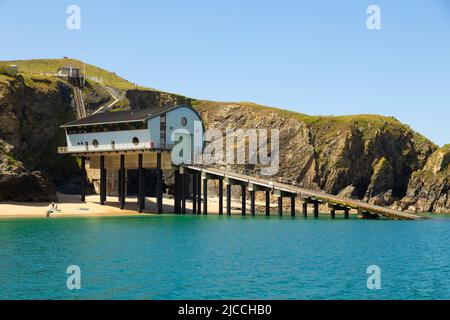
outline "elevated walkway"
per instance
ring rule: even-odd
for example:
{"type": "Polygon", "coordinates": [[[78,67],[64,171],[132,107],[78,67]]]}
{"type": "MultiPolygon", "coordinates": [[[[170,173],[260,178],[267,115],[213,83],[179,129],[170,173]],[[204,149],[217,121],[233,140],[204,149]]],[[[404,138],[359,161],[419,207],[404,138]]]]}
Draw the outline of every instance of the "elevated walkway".
{"type": "MultiPolygon", "coordinates": [[[[391,219],[402,220],[412,220],[423,219],[420,216],[410,213],[398,211],[392,209],[374,205],[359,201],[324,193],[320,191],[315,191],[284,183],[280,183],[269,179],[258,178],[248,175],[228,171],[228,170],[203,166],[189,165],[180,166],[189,172],[194,173],[201,174],[204,179],[217,179],[227,181],[230,183],[242,185],[252,190],[266,190],[276,195],[280,198],[285,197],[290,197],[293,202],[292,198],[299,197],[304,201],[304,204],[313,203],[318,215],[318,204],[327,204],[331,210],[331,214],[333,218],[336,210],[344,210],[347,218],[348,216],[348,211],[352,209],[357,210],[364,218],[376,218],[379,216],[391,219]]],[[[254,202],[254,195],[251,200],[254,202]]]]}

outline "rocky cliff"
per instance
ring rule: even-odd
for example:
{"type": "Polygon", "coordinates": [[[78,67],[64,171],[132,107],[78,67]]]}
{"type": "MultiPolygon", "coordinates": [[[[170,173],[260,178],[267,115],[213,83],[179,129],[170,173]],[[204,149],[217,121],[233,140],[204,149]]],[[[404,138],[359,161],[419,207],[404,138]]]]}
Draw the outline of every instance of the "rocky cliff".
{"type": "MultiPolygon", "coordinates": [[[[223,130],[227,128],[276,128],[280,130],[280,170],[275,178],[288,182],[292,182],[310,189],[323,190],[329,193],[362,200],[379,205],[399,207],[399,203],[415,186],[419,188],[415,176],[420,174],[422,168],[429,166],[427,162],[432,161],[437,147],[430,141],[393,118],[374,115],[361,115],[334,117],[323,117],[311,116],[245,103],[223,103],[199,101],[194,104],[200,112],[208,127],[214,127],[223,130]]],[[[448,204],[440,208],[423,206],[416,207],[403,205],[399,208],[419,211],[426,208],[438,212],[450,211],[448,204]]],[[[424,203],[432,202],[431,196],[443,197],[447,195],[448,187],[429,193],[423,198],[424,203]]],[[[233,169],[237,171],[252,171],[256,175],[259,171],[258,167],[235,165],[233,169]]],[[[431,181],[440,180],[434,171],[428,175],[431,181]]],[[[448,171],[441,174],[448,179],[448,171]]],[[[413,194],[412,199],[417,201],[417,195],[413,194]]]]}
{"type": "Polygon", "coordinates": [[[406,195],[400,202],[396,204],[396,209],[423,212],[450,213],[450,145],[447,145],[435,151],[428,159],[424,167],[420,170],[413,173],[409,182],[406,195]]]}
{"type": "Polygon", "coordinates": [[[58,82],[49,82],[42,78],[30,78],[21,76],[11,77],[0,74],[0,200],[7,200],[46,201],[55,199],[55,190],[51,181],[51,176],[60,176],[66,174],[66,170],[70,165],[70,159],[62,159],[56,156],[56,147],[64,142],[64,137],[58,127],[62,122],[72,119],[73,115],[69,112],[70,104],[69,98],[70,92],[58,82]]]}
{"type": "MultiPolygon", "coordinates": [[[[313,189],[404,210],[444,212],[450,212],[449,179],[449,146],[440,149],[427,139],[393,118],[375,115],[333,116],[313,116],[247,103],[225,103],[196,100],[152,89],[138,87],[107,71],[88,65],[87,69],[90,75],[83,91],[86,106],[91,111],[112,101],[106,88],[115,90],[123,98],[114,108],[143,108],[149,105],[165,106],[169,104],[190,103],[200,112],[207,126],[224,130],[228,128],[255,129],[275,128],[280,130],[280,170],[274,178],[313,189]]],[[[47,73],[66,61],[60,60],[14,62],[23,68],[18,76],[0,75],[0,184],[0,201],[6,199],[23,200],[18,192],[7,192],[29,185],[28,200],[48,200],[54,197],[54,185],[65,190],[61,182],[77,178],[78,168],[73,158],[56,156],[56,147],[64,144],[64,133],[58,126],[76,117],[70,103],[71,85],[47,73]]],[[[259,173],[259,165],[235,165],[232,170],[259,173]]]]}

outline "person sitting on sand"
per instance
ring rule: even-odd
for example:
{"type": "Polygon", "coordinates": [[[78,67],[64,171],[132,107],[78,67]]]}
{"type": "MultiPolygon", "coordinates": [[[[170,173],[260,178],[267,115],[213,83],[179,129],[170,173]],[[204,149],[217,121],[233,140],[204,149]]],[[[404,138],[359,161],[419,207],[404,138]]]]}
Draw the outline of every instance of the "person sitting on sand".
{"type": "Polygon", "coordinates": [[[50,205],[50,207],[46,212],[46,217],[49,217],[51,213],[53,213],[57,211],[58,206],[56,202],[54,201],[52,201],[50,205]]]}

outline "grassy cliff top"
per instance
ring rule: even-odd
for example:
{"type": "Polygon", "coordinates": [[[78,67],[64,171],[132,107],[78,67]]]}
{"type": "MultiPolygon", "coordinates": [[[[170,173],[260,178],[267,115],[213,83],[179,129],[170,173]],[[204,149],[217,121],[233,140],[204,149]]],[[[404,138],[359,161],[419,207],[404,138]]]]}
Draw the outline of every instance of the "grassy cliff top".
{"type": "Polygon", "coordinates": [[[450,144],[447,144],[445,145],[441,148],[439,149],[443,152],[450,152],[450,144]]]}
{"type": "Polygon", "coordinates": [[[126,80],[112,72],[106,70],[89,64],[84,65],[83,62],[75,59],[34,59],[30,60],[0,61],[0,66],[18,65],[20,74],[25,74],[31,76],[40,76],[42,77],[56,75],[57,70],[62,67],[68,65],[74,66],[79,68],[83,74],[85,69],[87,79],[93,79],[105,85],[124,90],[131,89],[137,89],[136,85],[126,80]]]}
{"type": "MultiPolygon", "coordinates": [[[[30,74],[24,73],[20,75],[27,86],[34,88],[42,92],[45,92],[54,89],[56,89],[59,82],[66,82],[62,79],[55,79],[55,77],[51,77],[43,75],[35,74],[30,74]]],[[[11,82],[16,80],[15,76],[8,75],[0,73],[0,86],[0,91],[8,87],[11,83],[11,82]]]]}

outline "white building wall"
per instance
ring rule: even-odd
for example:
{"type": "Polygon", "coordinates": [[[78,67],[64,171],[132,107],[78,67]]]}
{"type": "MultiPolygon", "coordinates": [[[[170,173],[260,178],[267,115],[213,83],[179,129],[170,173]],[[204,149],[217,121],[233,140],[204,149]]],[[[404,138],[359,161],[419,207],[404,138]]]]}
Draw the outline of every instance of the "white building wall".
{"type": "Polygon", "coordinates": [[[166,116],[167,126],[166,143],[170,145],[174,145],[174,141],[172,141],[172,133],[177,129],[181,128],[187,130],[192,136],[194,133],[194,121],[202,121],[199,117],[196,112],[189,108],[185,107],[181,107],[168,112],[166,116]],[[185,127],[181,124],[181,120],[184,116],[187,120],[187,123],[185,127]]]}
{"type": "MultiPolygon", "coordinates": [[[[115,149],[151,148],[160,148],[160,115],[148,120],[148,129],[120,131],[73,134],[67,135],[67,146],[70,151],[82,151],[86,150],[85,143],[88,142],[88,150],[112,150],[112,141],[115,141],[115,149]],[[132,143],[134,137],[139,138],[139,145],[137,146],[132,143]],[[98,141],[99,145],[96,149],[93,145],[93,139],[98,141]]],[[[180,107],[166,113],[166,147],[172,147],[174,143],[172,139],[172,135],[175,130],[180,129],[187,130],[192,137],[194,134],[194,121],[202,121],[197,113],[191,109],[186,107],[180,107]],[[184,116],[187,120],[187,124],[183,127],[181,120],[184,116]]],[[[200,138],[203,142],[203,137],[200,138]]]]}
{"type": "Polygon", "coordinates": [[[151,141],[152,141],[156,149],[160,147],[160,117],[158,116],[150,119],[149,119],[148,123],[149,133],[151,137],[151,141]]]}
{"type": "Polygon", "coordinates": [[[149,129],[144,129],[142,130],[130,130],[124,131],[102,132],[78,134],[73,134],[67,135],[67,142],[69,150],[84,150],[86,141],[88,144],[88,150],[108,150],[112,149],[112,141],[114,141],[115,149],[129,149],[136,148],[132,141],[134,137],[139,138],[139,143],[138,147],[142,147],[151,148],[151,141],[149,129]],[[94,139],[98,141],[99,145],[96,149],[93,145],[93,141],[94,139]]]}

